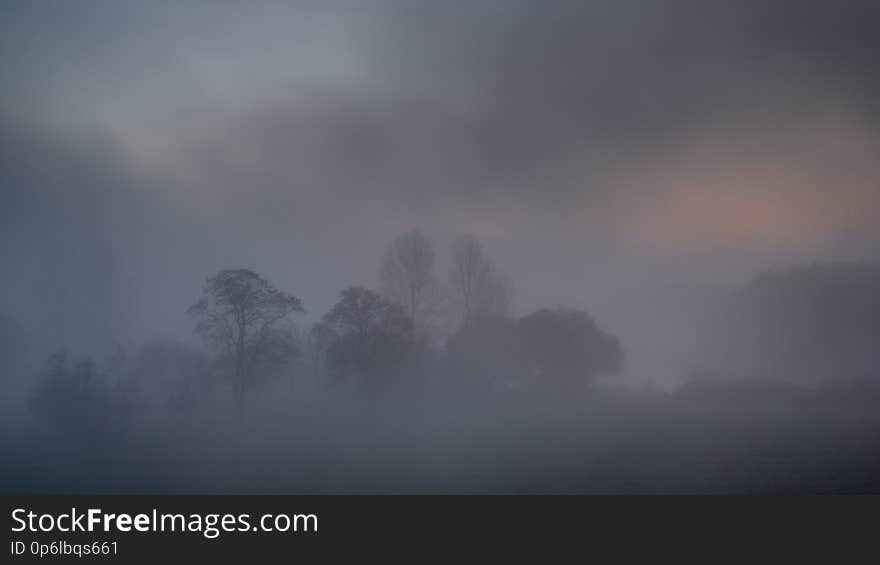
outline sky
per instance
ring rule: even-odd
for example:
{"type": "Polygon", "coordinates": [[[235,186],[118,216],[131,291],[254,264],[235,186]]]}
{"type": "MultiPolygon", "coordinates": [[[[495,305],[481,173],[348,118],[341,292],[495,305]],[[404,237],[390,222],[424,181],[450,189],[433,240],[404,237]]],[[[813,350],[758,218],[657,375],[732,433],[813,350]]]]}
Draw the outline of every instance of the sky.
{"type": "Polygon", "coordinates": [[[127,342],[191,333],[184,311],[197,297],[205,277],[223,267],[252,267],[278,286],[301,297],[312,320],[328,308],[339,290],[351,284],[375,285],[381,253],[391,237],[417,226],[442,250],[456,233],[475,233],[513,282],[517,313],[558,304],[585,308],[626,343],[674,349],[676,319],[767,268],[830,260],[876,260],[880,231],[880,32],[880,8],[875,1],[596,1],[537,0],[292,2],[48,0],[38,2],[2,0],[0,11],[0,250],[5,272],[0,310],[32,331],[53,331],[57,342],[88,350],[111,338],[127,342]]]}

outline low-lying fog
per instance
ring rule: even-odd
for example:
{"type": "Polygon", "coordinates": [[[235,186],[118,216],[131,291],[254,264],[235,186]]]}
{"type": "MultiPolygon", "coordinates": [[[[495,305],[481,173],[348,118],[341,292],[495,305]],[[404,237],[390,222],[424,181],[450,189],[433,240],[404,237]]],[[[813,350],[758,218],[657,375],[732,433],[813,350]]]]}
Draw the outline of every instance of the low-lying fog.
{"type": "Polygon", "coordinates": [[[0,10],[0,348],[2,492],[880,492],[880,86],[876,3],[652,1],[543,2],[528,0],[227,3],[7,2],[0,10]]]}

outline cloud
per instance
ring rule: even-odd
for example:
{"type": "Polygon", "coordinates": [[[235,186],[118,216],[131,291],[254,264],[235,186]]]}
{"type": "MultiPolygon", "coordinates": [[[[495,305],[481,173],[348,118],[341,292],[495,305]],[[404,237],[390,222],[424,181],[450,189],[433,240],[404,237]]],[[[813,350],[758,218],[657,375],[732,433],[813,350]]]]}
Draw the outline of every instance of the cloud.
{"type": "Polygon", "coordinates": [[[3,248],[15,265],[27,265],[10,285],[25,290],[51,236],[90,249],[109,247],[136,283],[139,302],[161,305],[135,311],[141,328],[188,328],[181,314],[209,272],[229,266],[254,268],[304,299],[311,316],[320,314],[342,285],[373,284],[381,249],[393,235],[417,225],[443,243],[453,232],[476,232],[516,282],[518,302],[524,309],[552,302],[578,305],[614,296],[629,284],[634,296],[653,284],[682,278],[696,256],[707,273],[714,264],[751,272],[762,267],[755,254],[771,251],[797,258],[844,254],[876,257],[878,118],[876,3],[770,2],[529,2],[522,0],[479,0],[475,2],[276,3],[159,3],[8,4],[0,27],[1,108],[18,119],[4,125],[4,190],[3,225],[18,247],[3,248]]]}

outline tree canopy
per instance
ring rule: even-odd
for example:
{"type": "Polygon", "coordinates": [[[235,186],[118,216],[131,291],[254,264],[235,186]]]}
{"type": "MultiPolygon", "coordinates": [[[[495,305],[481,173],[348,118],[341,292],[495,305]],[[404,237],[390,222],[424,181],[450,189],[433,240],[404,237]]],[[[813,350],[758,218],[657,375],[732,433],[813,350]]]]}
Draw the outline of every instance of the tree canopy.
{"type": "Polygon", "coordinates": [[[233,382],[236,396],[241,400],[257,374],[272,369],[296,356],[297,344],[291,328],[282,325],[290,314],[303,311],[300,299],[276,289],[257,273],[246,269],[222,270],[208,278],[200,301],[189,308],[188,313],[197,320],[196,331],[232,364],[233,382]]]}
{"type": "Polygon", "coordinates": [[[328,368],[339,377],[353,376],[362,377],[373,383],[379,377],[392,371],[405,360],[414,345],[414,327],[412,319],[408,317],[400,306],[374,291],[360,287],[350,287],[340,292],[340,299],[323,318],[324,331],[330,330],[332,337],[326,352],[328,368]]]}

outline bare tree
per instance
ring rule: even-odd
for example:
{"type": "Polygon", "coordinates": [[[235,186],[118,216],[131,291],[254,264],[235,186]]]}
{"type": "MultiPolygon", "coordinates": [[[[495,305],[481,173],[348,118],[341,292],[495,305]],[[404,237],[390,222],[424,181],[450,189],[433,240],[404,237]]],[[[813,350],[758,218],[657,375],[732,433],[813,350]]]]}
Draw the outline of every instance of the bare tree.
{"type": "Polygon", "coordinates": [[[233,385],[237,401],[242,405],[246,388],[253,379],[254,373],[270,364],[276,365],[295,356],[297,352],[295,338],[290,330],[281,326],[281,322],[291,313],[303,311],[300,299],[277,290],[258,274],[246,269],[222,270],[208,279],[201,300],[189,308],[188,313],[197,319],[196,331],[229,360],[233,367],[233,385]]]}
{"type": "Polygon", "coordinates": [[[399,304],[413,321],[422,321],[428,310],[436,289],[433,271],[435,260],[435,253],[429,240],[416,229],[396,237],[389,246],[382,261],[380,272],[380,281],[383,292],[389,299],[399,304]]]}
{"type": "Polygon", "coordinates": [[[485,253],[479,239],[472,235],[463,235],[453,242],[452,249],[450,280],[453,293],[458,301],[461,312],[461,321],[463,325],[477,317],[506,314],[510,307],[511,295],[510,285],[507,279],[492,263],[485,253]]]}

